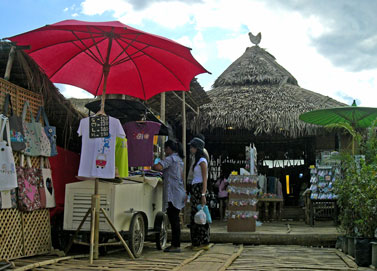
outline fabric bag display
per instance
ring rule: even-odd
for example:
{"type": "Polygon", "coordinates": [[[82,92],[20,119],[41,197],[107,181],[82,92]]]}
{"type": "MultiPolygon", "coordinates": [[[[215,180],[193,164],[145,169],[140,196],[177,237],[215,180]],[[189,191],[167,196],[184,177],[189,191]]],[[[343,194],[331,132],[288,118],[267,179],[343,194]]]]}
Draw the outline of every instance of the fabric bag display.
{"type": "Polygon", "coordinates": [[[10,134],[11,146],[13,151],[21,151],[25,149],[26,147],[24,140],[24,135],[22,123],[22,119],[21,117],[14,114],[13,107],[11,102],[11,98],[10,94],[7,94],[5,98],[4,106],[4,110],[3,111],[5,116],[8,116],[10,126],[10,134]],[[10,115],[9,117],[8,114],[8,110],[10,106],[10,115]]]}
{"type": "Polygon", "coordinates": [[[17,180],[16,169],[12,150],[11,146],[10,135],[10,131],[9,122],[7,117],[1,114],[0,117],[0,176],[0,191],[10,190],[17,187],[17,180]],[[4,133],[6,137],[6,142],[4,139],[4,133]]]}
{"type": "Polygon", "coordinates": [[[31,165],[30,157],[27,157],[27,167],[24,167],[24,155],[22,155],[20,159],[20,166],[17,167],[18,187],[18,206],[21,211],[31,211],[36,210],[41,208],[41,201],[39,191],[40,183],[42,182],[41,169],[32,168],[31,165]]]}
{"type": "Polygon", "coordinates": [[[48,138],[41,123],[36,122],[31,111],[29,107],[29,103],[30,102],[26,101],[23,108],[22,118],[25,138],[26,147],[24,151],[25,155],[32,156],[50,156],[51,152],[51,146],[48,138]],[[26,116],[28,108],[31,118],[31,122],[29,123],[25,121],[26,116]]]}
{"type": "Polygon", "coordinates": [[[10,189],[12,190],[0,191],[0,209],[4,209],[17,208],[17,194],[16,189],[10,189]]]}
{"type": "Polygon", "coordinates": [[[39,188],[41,200],[41,207],[44,208],[52,208],[56,207],[55,196],[51,170],[50,164],[48,158],[45,158],[41,157],[41,167],[42,181],[39,188]]]}
{"type": "Polygon", "coordinates": [[[209,209],[207,205],[203,205],[205,206],[203,208],[201,204],[200,203],[197,207],[197,211],[198,210],[204,209],[203,210],[206,216],[206,222],[210,224],[212,223],[212,220],[211,215],[209,211],[209,209]]]}
{"type": "Polygon", "coordinates": [[[42,117],[45,125],[44,128],[45,134],[46,134],[48,138],[50,143],[51,149],[50,157],[55,156],[58,154],[56,144],[56,127],[52,126],[50,126],[47,116],[45,112],[44,107],[40,106],[39,110],[36,117],[36,121],[39,122],[40,116],[42,113],[42,117]]]}

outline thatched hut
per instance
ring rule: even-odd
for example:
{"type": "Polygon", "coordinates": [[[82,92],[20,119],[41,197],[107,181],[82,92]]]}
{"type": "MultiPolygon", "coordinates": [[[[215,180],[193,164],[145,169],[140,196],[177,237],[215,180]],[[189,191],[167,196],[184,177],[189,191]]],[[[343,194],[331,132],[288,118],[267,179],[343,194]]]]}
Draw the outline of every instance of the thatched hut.
{"type": "Polygon", "coordinates": [[[276,62],[275,57],[257,45],[246,49],[245,53],[227,68],[217,79],[213,85],[213,89],[208,92],[212,102],[201,107],[202,114],[192,124],[191,128],[196,131],[213,130],[217,128],[228,129],[246,129],[256,135],[281,135],[293,138],[316,134],[319,130],[318,126],[307,124],[299,120],[299,115],[305,112],[317,109],[341,106],[345,105],[329,97],[299,87],[296,79],[285,69],[276,62]]]}
{"type": "Polygon", "coordinates": [[[342,106],[346,105],[329,97],[301,88],[294,76],[283,67],[277,63],[275,57],[259,46],[255,45],[246,49],[243,55],[231,64],[217,79],[208,94],[212,102],[199,107],[201,114],[197,117],[192,119],[190,128],[193,133],[203,133],[206,138],[206,146],[213,158],[215,168],[219,168],[218,160],[220,161],[222,172],[225,176],[232,170],[237,170],[245,165],[245,147],[252,143],[256,145],[258,152],[258,167],[261,173],[280,178],[284,186],[285,175],[291,175],[291,184],[294,195],[291,203],[296,205],[301,184],[310,180],[308,166],[314,163],[319,150],[333,150],[339,147],[338,136],[320,127],[304,123],[299,119],[299,115],[305,112],[317,109],[342,106]],[[298,160],[306,162],[297,166],[273,168],[263,166],[263,160],[298,160]],[[297,178],[304,175],[304,180],[297,178]]]}

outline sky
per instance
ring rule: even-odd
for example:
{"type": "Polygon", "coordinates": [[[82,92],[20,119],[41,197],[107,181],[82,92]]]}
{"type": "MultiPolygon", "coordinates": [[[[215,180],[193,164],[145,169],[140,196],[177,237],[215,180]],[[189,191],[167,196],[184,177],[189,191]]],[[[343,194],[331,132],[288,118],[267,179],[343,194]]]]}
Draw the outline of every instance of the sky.
{"type": "MultiPolygon", "coordinates": [[[[166,37],[191,48],[193,56],[212,74],[201,74],[196,77],[205,90],[210,90],[217,77],[233,62],[244,53],[246,48],[252,46],[247,33],[263,33],[260,46],[276,57],[277,62],[289,71],[297,80],[301,87],[333,98],[350,105],[354,98],[359,106],[377,107],[377,15],[377,1],[373,0],[76,0],[0,0],[0,8],[3,12],[0,18],[0,38],[16,35],[45,25],[68,19],[91,21],[110,21],[117,20],[141,30],[166,37]]],[[[65,97],[94,97],[83,90],[71,86],[58,84],[58,87],[65,97]]]]}

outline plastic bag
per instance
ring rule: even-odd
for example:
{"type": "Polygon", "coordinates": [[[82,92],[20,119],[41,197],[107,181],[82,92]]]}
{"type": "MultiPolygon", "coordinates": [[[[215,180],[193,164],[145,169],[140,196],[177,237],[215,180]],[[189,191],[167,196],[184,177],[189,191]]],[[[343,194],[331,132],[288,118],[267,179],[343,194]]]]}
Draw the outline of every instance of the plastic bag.
{"type": "Polygon", "coordinates": [[[206,223],[206,216],[203,210],[204,209],[200,209],[195,215],[194,218],[194,222],[197,224],[201,225],[205,225],[206,223]]]}
{"type": "Polygon", "coordinates": [[[201,204],[200,203],[197,207],[197,210],[203,209],[204,212],[206,216],[206,222],[210,224],[212,223],[211,213],[210,215],[210,213],[207,205],[203,205],[205,206],[203,208],[201,204]]]}

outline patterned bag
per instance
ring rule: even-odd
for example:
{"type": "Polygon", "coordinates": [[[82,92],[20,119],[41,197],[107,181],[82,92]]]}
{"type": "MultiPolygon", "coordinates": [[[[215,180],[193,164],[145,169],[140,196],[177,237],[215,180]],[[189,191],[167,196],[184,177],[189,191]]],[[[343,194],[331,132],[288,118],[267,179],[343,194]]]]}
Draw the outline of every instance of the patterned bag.
{"type": "Polygon", "coordinates": [[[10,135],[10,130],[8,118],[1,114],[0,115],[0,191],[9,190],[17,187],[17,179],[14,159],[12,150],[11,146],[10,135]],[[7,139],[6,141],[3,140],[4,136],[4,132],[7,139]]]}
{"type": "Polygon", "coordinates": [[[41,157],[41,163],[42,181],[39,190],[40,190],[40,194],[42,206],[42,208],[54,208],[56,205],[55,200],[54,189],[50,165],[48,158],[45,158],[41,157]],[[45,159],[46,163],[43,163],[45,159]],[[42,204],[44,200],[45,204],[42,204]]]}
{"type": "Polygon", "coordinates": [[[31,168],[31,162],[30,157],[27,157],[27,167],[24,167],[24,155],[21,155],[20,162],[20,166],[17,167],[18,187],[18,203],[20,211],[31,211],[36,210],[41,208],[41,202],[40,198],[39,189],[40,183],[42,179],[41,174],[41,169],[31,168]]]}
{"type": "Polygon", "coordinates": [[[41,106],[38,111],[36,118],[36,121],[39,122],[40,116],[42,114],[43,119],[45,126],[44,125],[44,130],[48,138],[50,143],[51,149],[50,157],[55,156],[58,154],[56,144],[56,127],[52,126],[50,126],[47,116],[45,112],[44,107],[41,106]]]}
{"type": "Polygon", "coordinates": [[[7,94],[5,98],[4,107],[4,115],[8,115],[8,109],[10,105],[10,112],[11,112],[10,116],[8,116],[10,126],[11,147],[13,151],[21,151],[25,149],[26,147],[24,140],[24,135],[22,123],[22,118],[14,114],[13,109],[12,103],[11,102],[11,98],[10,94],[7,94]]]}
{"type": "Polygon", "coordinates": [[[23,108],[22,118],[25,138],[26,147],[25,152],[24,150],[25,155],[32,156],[50,156],[51,152],[51,147],[50,142],[41,124],[41,123],[36,122],[31,111],[29,107],[29,103],[30,102],[26,101],[23,108]],[[29,123],[25,121],[28,107],[30,112],[31,122],[29,123]]]}

